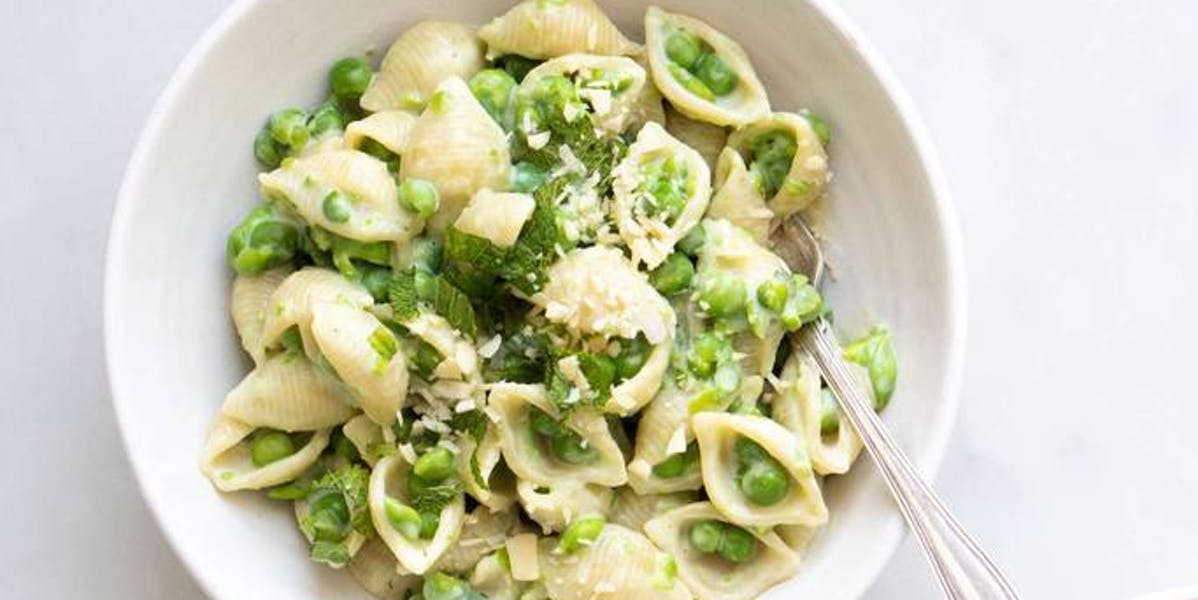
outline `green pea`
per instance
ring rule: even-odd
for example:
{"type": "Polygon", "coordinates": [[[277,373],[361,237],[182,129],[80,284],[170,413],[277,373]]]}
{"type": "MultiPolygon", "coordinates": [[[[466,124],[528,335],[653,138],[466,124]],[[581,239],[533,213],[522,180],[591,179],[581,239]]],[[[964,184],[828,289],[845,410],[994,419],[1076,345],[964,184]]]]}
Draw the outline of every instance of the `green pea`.
{"type": "Polygon", "coordinates": [[[408,178],[403,181],[399,188],[399,198],[402,205],[407,209],[426,219],[432,216],[439,208],[440,200],[437,188],[427,181],[414,178],[408,178]]]}
{"type": "Polygon", "coordinates": [[[274,168],[279,166],[283,158],[286,158],[286,148],[279,145],[274,139],[268,127],[264,127],[256,136],[254,142],[254,153],[257,160],[264,166],[270,168],[274,168]]]}
{"type": "Polygon", "coordinates": [[[665,49],[667,57],[673,62],[685,69],[691,69],[699,59],[704,50],[702,41],[696,36],[686,31],[677,30],[669,34],[665,42],[665,49]]]}
{"type": "Polygon", "coordinates": [[[643,337],[639,336],[635,339],[624,342],[621,351],[615,358],[617,370],[617,376],[619,380],[628,379],[638,374],[647,360],[649,352],[647,342],[643,337]]]}
{"type": "Polygon", "coordinates": [[[515,165],[511,172],[509,186],[512,191],[526,193],[532,193],[543,184],[548,179],[549,173],[545,168],[529,162],[521,161],[515,165]]]}
{"type": "Polygon", "coordinates": [[[348,197],[337,191],[331,191],[324,199],[322,203],[322,213],[330,221],[336,223],[345,223],[350,219],[352,207],[348,197]]]}
{"type": "Polygon", "coordinates": [[[514,103],[514,97],[517,83],[513,77],[505,71],[500,69],[486,69],[474,75],[469,82],[469,88],[475,97],[492,118],[506,130],[512,129],[514,103]]]}
{"type": "Polygon", "coordinates": [[[303,351],[303,344],[301,335],[297,326],[292,326],[283,332],[278,340],[280,344],[286,352],[297,355],[303,351]]]}
{"type": "Polygon", "coordinates": [[[742,563],[751,559],[755,554],[757,547],[757,540],[751,533],[744,529],[733,525],[726,525],[723,538],[719,550],[719,554],[728,561],[736,563],[742,563]]]}
{"type": "Polygon", "coordinates": [[[358,100],[370,84],[374,74],[373,70],[368,62],[361,58],[355,57],[347,57],[339,60],[334,64],[329,73],[329,83],[331,91],[336,98],[344,102],[354,102],[358,100]]]}
{"type": "Polygon", "coordinates": [[[650,274],[649,279],[654,288],[665,295],[672,295],[685,290],[689,288],[694,277],[695,273],[694,265],[686,255],[680,252],[674,252],[650,274]]]}
{"type": "Polygon", "coordinates": [[[229,264],[239,273],[246,275],[252,275],[290,261],[299,249],[301,233],[300,225],[282,213],[274,204],[264,203],[256,207],[235,227],[231,230],[226,245],[226,257],[229,264]]]}
{"type": "Polygon", "coordinates": [[[656,477],[666,479],[678,477],[690,471],[698,461],[699,457],[698,446],[693,442],[687,445],[686,452],[675,454],[653,466],[652,472],[656,477]]]}
{"type": "Polygon", "coordinates": [[[422,600],[480,600],[486,597],[475,590],[464,581],[440,572],[433,572],[425,575],[422,588],[417,596],[422,596],[422,600]]]}
{"type": "Polygon", "coordinates": [[[774,461],[756,463],[749,467],[741,477],[739,483],[741,491],[752,503],[761,506],[771,506],[782,500],[787,494],[790,483],[789,478],[785,471],[774,461]]]}
{"type": "Polygon", "coordinates": [[[700,278],[698,289],[700,302],[704,305],[707,312],[714,317],[730,317],[740,314],[744,309],[747,298],[746,286],[744,280],[730,273],[722,273],[715,270],[700,278]]]}
{"type": "Polygon", "coordinates": [[[293,152],[301,149],[307,144],[309,137],[307,122],[309,117],[306,111],[298,108],[287,108],[276,112],[270,117],[269,130],[274,140],[280,144],[289,147],[293,152]]]}
{"type": "Polygon", "coordinates": [[[776,130],[760,134],[751,140],[752,162],[751,169],[756,176],[765,197],[770,198],[779,192],[790,171],[797,147],[793,135],[786,131],[776,130]]]}
{"type": "Polygon", "coordinates": [[[721,347],[720,341],[713,334],[704,334],[695,339],[688,357],[688,366],[694,375],[701,378],[709,377],[714,374],[721,347]]]}
{"type": "Polygon", "coordinates": [[[422,522],[421,514],[411,507],[391,497],[387,497],[384,501],[385,512],[393,528],[406,538],[412,540],[419,539],[422,522]]]}
{"type": "Polygon", "coordinates": [[[694,75],[681,66],[671,62],[666,65],[667,69],[677,82],[684,88],[693,94],[707,101],[714,101],[717,97],[706,84],[694,75]]]}
{"type": "Polygon", "coordinates": [[[258,467],[262,467],[280,460],[292,455],[296,452],[295,444],[288,434],[280,431],[270,430],[259,430],[254,436],[251,446],[251,455],[253,464],[258,467]]]}
{"type": "Polygon", "coordinates": [[[821,410],[820,431],[821,435],[828,436],[836,435],[840,430],[839,406],[831,390],[825,387],[821,389],[821,410]]]}
{"type": "Polygon", "coordinates": [[[701,552],[709,554],[717,552],[723,544],[726,528],[722,522],[714,520],[703,520],[692,525],[688,537],[692,546],[701,552]]]}
{"type": "Polygon", "coordinates": [[[368,266],[362,268],[363,273],[361,281],[362,285],[369,291],[376,302],[385,303],[389,297],[389,291],[393,278],[393,274],[390,268],[372,266],[368,266]]]}
{"type": "Polygon", "coordinates": [[[413,471],[417,477],[430,482],[440,482],[454,475],[455,471],[454,453],[445,447],[435,447],[418,458],[413,467],[413,471]]]}
{"type": "Polygon", "coordinates": [[[740,464],[745,466],[766,460],[770,458],[769,454],[758,444],[750,438],[743,436],[739,436],[735,442],[734,446],[734,450],[740,464]]]}
{"type": "Polygon", "coordinates": [[[371,138],[363,138],[357,149],[387,163],[389,168],[396,167],[393,172],[397,171],[400,160],[398,156],[388,148],[379,142],[371,138]]]}
{"type": "Polygon", "coordinates": [[[823,146],[827,146],[830,141],[830,129],[827,123],[818,115],[806,109],[799,112],[809,123],[823,146]]]}
{"type": "Polygon", "coordinates": [[[441,272],[444,251],[443,241],[432,237],[419,237],[411,242],[412,254],[412,267],[430,274],[435,274],[441,272]]]}
{"type": "Polygon", "coordinates": [[[875,410],[882,410],[887,404],[894,391],[897,374],[897,358],[889,330],[880,325],[875,325],[868,336],[845,347],[843,353],[846,359],[863,366],[867,367],[875,396],[875,410]]]}
{"type": "Polygon", "coordinates": [[[713,53],[704,53],[698,59],[693,68],[695,77],[699,80],[713,93],[717,96],[724,96],[732,92],[737,86],[739,79],[737,75],[722,58],[713,53]]]}
{"type": "Polygon", "coordinates": [[[585,443],[583,439],[572,431],[567,431],[562,435],[552,438],[550,443],[552,451],[556,457],[564,462],[574,465],[586,465],[595,462],[598,457],[598,452],[590,445],[585,443]]]}
{"type": "Polygon", "coordinates": [[[541,61],[514,54],[509,54],[495,59],[495,65],[510,74],[516,82],[521,82],[529,72],[543,61],[541,61]]]}
{"type": "Polygon", "coordinates": [[[318,138],[331,134],[343,131],[347,122],[347,118],[334,103],[326,103],[317,110],[312,116],[308,124],[309,133],[311,137],[318,138]]]}
{"type": "Polygon", "coordinates": [[[776,279],[772,279],[764,282],[759,285],[757,291],[757,298],[760,303],[767,308],[776,312],[781,312],[785,306],[788,295],[788,286],[784,281],[780,281],[776,279]]]}
{"type": "Polygon", "coordinates": [[[557,550],[564,553],[571,553],[594,542],[600,536],[607,520],[601,515],[584,515],[571,522],[561,535],[557,550]]]}
{"type": "Polygon", "coordinates": [[[309,498],[309,513],[313,524],[314,536],[318,540],[338,542],[345,538],[350,521],[350,512],[344,497],[338,489],[317,489],[309,498]]]}
{"type": "Polygon", "coordinates": [[[542,411],[533,409],[530,413],[530,425],[534,432],[543,436],[552,438],[560,435],[564,432],[562,426],[548,414],[542,411]]]}
{"type": "Polygon", "coordinates": [[[693,227],[676,245],[676,248],[691,257],[697,257],[706,242],[706,236],[702,225],[693,227]]]}
{"type": "Polygon", "coordinates": [[[420,514],[421,521],[419,533],[420,539],[432,539],[435,535],[440,523],[440,513],[424,512],[420,514]]]}

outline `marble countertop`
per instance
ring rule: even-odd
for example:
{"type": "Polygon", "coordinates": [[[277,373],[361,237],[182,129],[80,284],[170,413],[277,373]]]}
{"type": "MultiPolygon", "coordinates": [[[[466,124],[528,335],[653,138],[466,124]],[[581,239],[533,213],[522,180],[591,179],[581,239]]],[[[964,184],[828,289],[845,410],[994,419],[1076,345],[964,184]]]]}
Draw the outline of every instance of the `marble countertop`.
{"type": "MultiPolygon", "coordinates": [[[[1198,316],[1198,4],[1190,0],[1082,0],[994,2],[843,0],[845,6],[892,64],[927,124],[948,176],[964,235],[969,281],[969,336],[961,413],[937,487],[1028,598],[1121,598],[1198,581],[1198,552],[1194,552],[1198,499],[1198,378],[1194,377],[1198,316]]],[[[0,378],[8,387],[0,409],[0,468],[11,485],[0,497],[8,541],[0,551],[0,577],[7,596],[22,598],[200,598],[201,593],[163,540],[139,495],[121,446],[105,382],[100,321],[103,254],[108,221],[124,164],[152,103],[183,54],[226,4],[226,0],[7,1],[0,9],[0,110],[8,143],[0,146],[0,252],[10,263],[0,274],[6,325],[0,329],[0,378]]],[[[936,598],[936,588],[913,541],[908,540],[867,598],[936,598]]]]}

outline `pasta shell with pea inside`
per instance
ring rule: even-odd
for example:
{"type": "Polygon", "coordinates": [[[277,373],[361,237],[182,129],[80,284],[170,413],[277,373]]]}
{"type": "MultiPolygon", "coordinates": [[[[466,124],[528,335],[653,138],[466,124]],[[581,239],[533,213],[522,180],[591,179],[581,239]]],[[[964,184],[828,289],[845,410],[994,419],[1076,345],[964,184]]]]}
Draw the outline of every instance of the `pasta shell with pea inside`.
{"type": "Polygon", "coordinates": [[[535,59],[547,59],[574,53],[584,53],[604,55],[631,55],[639,52],[641,47],[624,36],[612,22],[592,0],[525,0],[480,28],[478,35],[487,45],[487,58],[492,59],[503,55],[514,54],[535,59]]]}
{"type": "Polygon", "coordinates": [[[329,442],[330,429],[323,429],[299,436],[304,438],[296,451],[288,456],[261,466],[254,463],[250,437],[256,428],[221,413],[209,431],[201,457],[200,468],[218,490],[225,492],[252,489],[262,489],[290,482],[300,476],[317,461],[329,442]]]}
{"type": "Polygon", "coordinates": [[[744,527],[770,527],[781,524],[816,526],[826,522],[828,515],[821,491],[805,449],[797,436],[769,418],[750,415],[704,412],[692,416],[692,424],[699,447],[704,486],[712,503],[728,521],[744,527]],[[760,503],[748,495],[754,490],[745,484],[746,471],[757,465],[744,463],[741,444],[755,444],[762,456],[756,462],[772,461],[784,479],[783,491],[769,503],[760,503]]]}
{"type": "Polygon", "coordinates": [[[458,539],[464,520],[464,497],[460,494],[441,510],[437,527],[431,539],[410,539],[401,534],[391,523],[386,510],[387,499],[391,498],[410,506],[407,481],[412,467],[402,456],[397,454],[381,459],[372,469],[369,483],[368,500],[373,525],[380,538],[387,546],[405,571],[415,574],[424,574],[441,558],[458,539]]]}
{"type": "Polygon", "coordinates": [[[657,87],[674,108],[686,116],[696,120],[723,126],[742,126],[769,113],[770,109],[768,97],[752,66],[748,56],[738,43],[701,20],[681,14],[667,12],[650,5],[645,16],[646,47],[652,76],[657,87]],[[713,64],[719,64],[726,81],[730,78],[730,88],[719,94],[712,92],[688,69],[696,69],[694,65],[680,65],[667,50],[671,35],[678,32],[686,35],[692,49],[692,58],[697,62],[703,54],[718,57],[719,63],[707,59],[713,64]],[[695,93],[696,86],[702,91],[695,93]]]}
{"type": "Polygon", "coordinates": [[[629,247],[635,264],[644,264],[646,269],[655,269],[672,253],[675,245],[700,222],[711,198],[710,170],[699,153],[669,135],[661,125],[649,121],[639,132],[627,155],[613,170],[614,214],[620,236],[629,247]]]}
{"type": "Polygon", "coordinates": [[[499,425],[488,420],[485,432],[481,440],[476,441],[470,435],[462,435],[456,442],[460,449],[457,456],[457,465],[458,477],[467,493],[482,505],[493,511],[507,511],[515,502],[515,485],[511,472],[501,465],[502,452],[499,425]],[[478,481],[481,477],[483,484],[478,481]]]}
{"type": "MultiPolygon", "coordinates": [[[[788,358],[779,377],[782,387],[775,394],[772,403],[772,418],[804,441],[815,472],[821,475],[847,473],[862,448],[862,442],[853,429],[846,421],[837,404],[826,405],[821,388],[821,377],[814,359],[804,351],[796,348],[788,358]],[[826,419],[836,424],[833,431],[827,431],[834,428],[823,426],[826,419]]],[[[857,374],[862,384],[861,389],[872,390],[866,369],[852,363],[847,363],[857,374]]]]}
{"type": "Polygon", "coordinates": [[[431,232],[441,232],[455,220],[471,197],[481,189],[506,189],[511,160],[506,134],[479,103],[461,78],[454,76],[442,82],[410,132],[407,151],[401,162],[401,174],[404,179],[413,178],[431,183],[439,193],[440,203],[436,214],[429,219],[428,227],[431,232]]]}
{"type": "Polygon", "coordinates": [[[403,32],[389,48],[376,75],[359,100],[362,108],[372,112],[397,109],[417,111],[422,108],[445,78],[452,76],[468,79],[485,67],[482,46],[476,37],[474,27],[461,23],[434,20],[420,22],[403,32]]]}
{"type": "Polygon", "coordinates": [[[694,526],[700,523],[727,523],[727,519],[710,502],[699,502],[674,509],[649,521],[645,526],[646,535],[658,548],[674,557],[679,577],[697,597],[702,599],[749,600],[758,597],[771,587],[792,577],[799,571],[800,557],[789,549],[778,535],[769,529],[744,529],[754,539],[754,546],[748,551],[747,560],[734,562],[714,553],[703,552],[691,542],[691,533],[694,526]]]}
{"type": "Polygon", "coordinates": [[[362,119],[349,123],[345,129],[344,142],[346,147],[352,149],[359,149],[365,140],[372,140],[398,156],[402,156],[406,151],[411,131],[417,119],[417,115],[411,112],[400,110],[387,110],[372,114],[362,119]]]}
{"type": "Polygon", "coordinates": [[[590,54],[570,54],[548,60],[531,70],[520,85],[523,90],[530,90],[542,79],[553,76],[564,76],[574,83],[580,98],[589,105],[592,122],[597,128],[613,133],[622,133],[633,125],[640,125],[647,121],[651,110],[645,97],[649,86],[645,69],[631,58],[616,56],[605,56],[590,54]]]}
{"type": "Polygon", "coordinates": [[[557,538],[542,539],[538,545],[538,558],[541,565],[541,581],[550,598],[558,600],[589,600],[593,598],[606,598],[672,600],[684,600],[694,597],[686,584],[677,577],[674,557],[658,548],[643,534],[613,523],[607,523],[593,541],[570,552],[557,551],[557,538]]]}
{"type": "Polygon", "coordinates": [[[746,165],[742,156],[734,149],[725,147],[719,155],[714,178],[714,193],[707,215],[711,219],[724,219],[749,233],[755,242],[765,247],[768,243],[771,227],[775,216],[774,212],[767,207],[763,196],[754,183],[754,178],[746,165]]]}
{"type": "Polygon", "coordinates": [[[829,178],[828,157],[819,137],[808,118],[795,113],[777,112],[765,116],[734,132],[728,139],[728,146],[741,154],[749,168],[759,176],[758,184],[768,206],[778,217],[783,218],[807,208],[824,193],[829,178]]]}

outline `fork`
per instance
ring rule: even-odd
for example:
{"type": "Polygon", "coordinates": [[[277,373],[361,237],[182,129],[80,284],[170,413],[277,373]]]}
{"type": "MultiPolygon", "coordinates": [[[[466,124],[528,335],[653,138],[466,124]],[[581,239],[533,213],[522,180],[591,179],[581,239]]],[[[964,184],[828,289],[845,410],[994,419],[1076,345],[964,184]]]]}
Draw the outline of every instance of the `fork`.
{"type": "MultiPolygon", "coordinates": [[[[870,395],[864,390],[846,362],[826,320],[821,317],[794,334],[797,346],[811,355],[832,391],[842,412],[859,435],[865,448],[880,471],[910,529],[915,533],[946,596],[952,599],[1018,599],[1017,595],[1008,581],[920,475],[886,429],[873,409],[870,395]]],[[[783,221],[771,237],[775,250],[795,273],[803,273],[818,288],[824,269],[823,254],[817,239],[805,222],[796,215],[783,221]]]]}

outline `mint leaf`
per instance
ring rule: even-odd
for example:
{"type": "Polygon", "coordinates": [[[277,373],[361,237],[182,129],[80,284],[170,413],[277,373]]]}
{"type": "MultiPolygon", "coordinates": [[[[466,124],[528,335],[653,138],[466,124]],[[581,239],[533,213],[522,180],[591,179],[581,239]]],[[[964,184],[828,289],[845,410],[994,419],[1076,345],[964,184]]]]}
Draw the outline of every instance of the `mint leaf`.
{"type": "Polygon", "coordinates": [[[416,290],[414,273],[410,271],[395,274],[392,280],[388,292],[388,296],[394,315],[394,319],[401,322],[409,320],[419,315],[418,302],[418,295],[416,290]]]}

